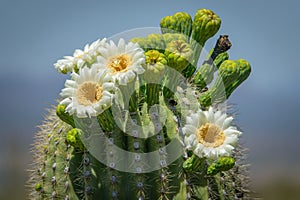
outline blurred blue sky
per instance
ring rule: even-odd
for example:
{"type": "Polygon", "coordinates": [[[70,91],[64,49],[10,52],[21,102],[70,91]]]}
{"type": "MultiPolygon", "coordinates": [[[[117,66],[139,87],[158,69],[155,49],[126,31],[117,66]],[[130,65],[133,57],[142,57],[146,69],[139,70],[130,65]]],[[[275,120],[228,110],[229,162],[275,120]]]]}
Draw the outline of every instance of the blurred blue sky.
{"type": "Polygon", "coordinates": [[[85,1],[73,0],[28,0],[24,1],[8,0],[1,0],[0,13],[0,103],[2,113],[0,117],[1,134],[0,147],[0,173],[4,171],[13,150],[11,145],[16,143],[21,146],[19,151],[25,156],[37,125],[41,123],[42,117],[46,113],[45,109],[54,104],[67,76],[62,76],[55,71],[53,64],[58,59],[66,55],[71,55],[74,50],[99,38],[109,37],[120,32],[134,28],[149,27],[158,27],[160,19],[167,15],[171,15],[178,11],[185,11],[193,16],[199,8],[211,9],[222,18],[222,26],[218,34],[207,42],[206,49],[211,49],[219,34],[229,34],[233,46],[230,51],[231,59],[245,58],[252,64],[252,76],[232,95],[230,102],[236,105],[239,115],[237,122],[245,131],[244,138],[246,145],[252,147],[250,158],[258,160],[271,159],[274,152],[283,162],[300,163],[299,152],[300,133],[299,128],[300,99],[299,84],[300,67],[298,63],[300,42],[299,38],[300,32],[299,14],[300,10],[300,2],[293,0],[280,1],[276,0],[228,0],[224,1],[202,0],[153,0],[149,1],[139,0],[110,1],[90,0],[85,1]]]}

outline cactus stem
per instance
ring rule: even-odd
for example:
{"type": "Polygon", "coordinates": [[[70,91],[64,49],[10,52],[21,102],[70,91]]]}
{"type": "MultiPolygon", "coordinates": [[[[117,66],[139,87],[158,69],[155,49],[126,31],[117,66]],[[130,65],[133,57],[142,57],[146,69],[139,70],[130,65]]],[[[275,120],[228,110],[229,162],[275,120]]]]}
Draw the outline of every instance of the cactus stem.
{"type": "Polygon", "coordinates": [[[161,89],[161,86],[156,84],[147,84],[146,86],[146,90],[147,102],[149,107],[155,104],[158,104],[159,102],[159,97],[161,89]]]}
{"type": "Polygon", "coordinates": [[[83,159],[82,163],[83,161],[82,167],[83,165],[83,175],[82,177],[84,185],[84,196],[86,200],[90,199],[90,195],[92,194],[92,189],[89,184],[90,175],[89,166],[91,165],[85,165],[84,162],[85,160],[89,159],[88,152],[85,150],[84,149],[83,155],[83,159]]]}

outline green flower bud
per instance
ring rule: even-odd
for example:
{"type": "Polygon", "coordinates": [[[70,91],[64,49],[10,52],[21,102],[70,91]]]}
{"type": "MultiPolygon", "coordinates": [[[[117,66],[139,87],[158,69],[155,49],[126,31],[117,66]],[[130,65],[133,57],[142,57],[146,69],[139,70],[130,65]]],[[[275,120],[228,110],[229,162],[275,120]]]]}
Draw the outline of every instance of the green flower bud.
{"type": "Polygon", "coordinates": [[[140,47],[144,49],[146,46],[146,39],[144,38],[133,38],[129,41],[135,43],[138,43],[140,47]]]}
{"type": "Polygon", "coordinates": [[[150,34],[146,37],[146,41],[148,45],[148,46],[147,50],[154,49],[152,50],[157,50],[161,52],[163,52],[165,48],[165,44],[162,34],[150,34]]]}
{"type": "Polygon", "coordinates": [[[73,127],[75,127],[74,121],[73,117],[68,114],[65,109],[66,109],[66,106],[64,105],[58,104],[56,111],[57,116],[63,121],[67,123],[73,127]]]}
{"type": "Polygon", "coordinates": [[[191,173],[189,172],[193,172],[200,171],[198,170],[203,167],[202,166],[204,160],[203,158],[199,158],[199,157],[193,154],[193,155],[186,160],[183,164],[183,168],[186,172],[191,173]]]}
{"type": "Polygon", "coordinates": [[[72,129],[67,133],[66,138],[66,142],[75,148],[77,148],[81,150],[85,149],[84,148],[83,144],[82,143],[80,138],[82,133],[82,131],[81,130],[77,128],[74,128],[72,129]]]}
{"type": "Polygon", "coordinates": [[[245,80],[248,78],[251,72],[251,67],[248,61],[247,61],[243,59],[240,59],[236,61],[229,61],[231,60],[224,61],[221,65],[219,69],[219,73],[222,79],[226,89],[226,93],[229,97],[233,91],[245,80]]]}
{"type": "Polygon", "coordinates": [[[227,60],[223,62],[219,68],[219,72],[218,70],[219,75],[217,78],[217,83],[222,81],[225,87],[225,88],[229,87],[234,81],[235,80],[239,79],[239,67],[236,61],[231,60],[227,60]]]}
{"type": "Polygon", "coordinates": [[[189,64],[191,60],[193,53],[193,52],[189,44],[182,40],[175,40],[177,41],[173,41],[167,45],[165,52],[166,57],[167,55],[168,63],[169,67],[171,67],[175,69],[180,72],[182,72],[189,64]]]}
{"type": "Polygon", "coordinates": [[[236,61],[237,64],[239,69],[239,73],[238,78],[235,79],[232,84],[229,85],[226,89],[226,94],[228,98],[236,88],[244,81],[248,78],[251,72],[251,67],[248,61],[247,61],[243,59],[240,59],[236,61]]]}
{"type": "Polygon", "coordinates": [[[145,53],[146,59],[146,63],[144,66],[145,70],[146,69],[145,73],[141,75],[141,77],[149,82],[159,83],[162,78],[164,76],[165,68],[166,64],[167,66],[167,59],[165,55],[156,50],[150,50],[145,53]]]}
{"type": "Polygon", "coordinates": [[[152,50],[157,50],[161,52],[164,52],[165,47],[164,36],[163,38],[162,34],[150,34],[145,38],[132,38],[130,41],[134,43],[138,43],[141,48],[145,51],[152,50]]]}
{"type": "Polygon", "coordinates": [[[182,33],[188,36],[188,38],[191,34],[192,28],[192,20],[191,16],[187,13],[183,12],[178,12],[171,16],[167,16],[161,19],[160,24],[162,32],[163,33],[182,33]]]}
{"type": "Polygon", "coordinates": [[[151,47],[155,45],[150,44],[147,40],[147,38],[132,38],[130,41],[134,43],[138,43],[141,48],[145,51],[147,51],[151,49],[153,48],[151,47]]]}
{"type": "Polygon", "coordinates": [[[173,41],[178,40],[182,40],[186,42],[188,42],[188,37],[182,34],[178,34],[174,33],[175,34],[169,33],[164,34],[162,35],[166,46],[173,41]]]}
{"type": "Polygon", "coordinates": [[[156,50],[150,50],[145,53],[146,59],[146,70],[152,71],[153,73],[158,74],[156,73],[161,73],[164,69],[167,64],[167,60],[165,55],[156,50]]]}
{"type": "Polygon", "coordinates": [[[243,59],[240,59],[236,61],[239,67],[240,74],[239,78],[239,82],[241,82],[247,79],[249,76],[251,72],[251,67],[249,62],[248,61],[243,59]]]}
{"type": "Polygon", "coordinates": [[[222,171],[227,171],[231,169],[235,164],[235,162],[234,158],[230,157],[222,157],[208,167],[207,171],[207,175],[212,176],[213,176],[222,171]]]}
{"type": "Polygon", "coordinates": [[[38,192],[42,190],[42,184],[41,183],[37,183],[35,186],[35,190],[38,192]]]}
{"type": "Polygon", "coordinates": [[[201,45],[203,46],[206,41],[211,37],[215,35],[219,29],[221,25],[221,20],[215,13],[210,10],[204,9],[199,9],[196,14],[194,18],[193,26],[192,27],[192,38],[196,41],[201,45]]]}

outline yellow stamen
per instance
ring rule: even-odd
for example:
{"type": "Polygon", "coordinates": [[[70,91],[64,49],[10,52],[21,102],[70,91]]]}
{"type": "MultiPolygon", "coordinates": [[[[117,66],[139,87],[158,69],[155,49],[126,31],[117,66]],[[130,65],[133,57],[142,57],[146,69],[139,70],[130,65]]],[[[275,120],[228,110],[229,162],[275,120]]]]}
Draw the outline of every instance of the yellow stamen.
{"type": "Polygon", "coordinates": [[[88,82],[85,82],[80,85],[79,86],[77,92],[77,99],[79,104],[86,106],[90,105],[99,101],[102,97],[102,93],[103,89],[100,85],[96,83],[91,81],[86,81],[88,82]]]}
{"type": "Polygon", "coordinates": [[[214,124],[206,123],[206,124],[201,126],[198,130],[196,136],[197,139],[199,143],[200,143],[207,147],[217,147],[223,144],[225,140],[225,136],[224,132],[220,129],[220,127],[214,124]]]}
{"type": "Polygon", "coordinates": [[[83,57],[83,54],[80,54],[75,57],[75,58],[80,59],[83,57]]]}
{"type": "Polygon", "coordinates": [[[112,69],[114,73],[123,72],[123,71],[127,71],[127,68],[132,64],[130,56],[129,56],[125,54],[121,54],[110,58],[108,62],[108,67],[112,69]]]}

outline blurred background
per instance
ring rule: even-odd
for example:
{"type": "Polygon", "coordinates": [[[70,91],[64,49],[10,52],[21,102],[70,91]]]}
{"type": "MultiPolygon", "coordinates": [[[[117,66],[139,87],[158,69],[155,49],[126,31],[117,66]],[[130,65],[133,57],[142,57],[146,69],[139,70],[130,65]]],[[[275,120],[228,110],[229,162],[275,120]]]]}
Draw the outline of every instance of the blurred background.
{"type": "Polygon", "coordinates": [[[0,0],[0,104],[2,113],[0,117],[0,199],[25,199],[24,185],[26,180],[26,170],[30,162],[30,146],[33,142],[33,137],[47,112],[46,109],[53,105],[68,76],[58,74],[52,64],[65,55],[72,55],[73,51],[99,38],[108,37],[129,29],[145,27],[158,27],[161,18],[179,11],[184,11],[193,16],[199,8],[207,8],[212,10],[222,18],[222,27],[216,36],[208,41],[205,47],[208,51],[214,44],[220,34],[228,34],[233,45],[230,51],[231,59],[238,59],[242,57],[248,60],[252,66],[252,73],[249,79],[231,96],[229,103],[233,105],[238,114],[237,123],[244,131],[242,143],[250,149],[248,161],[251,165],[251,175],[254,189],[262,194],[267,199],[300,199],[300,144],[300,133],[299,129],[300,113],[300,94],[299,85],[300,67],[298,63],[300,41],[299,37],[300,33],[299,20],[300,2],[293,0],[280,1],[276,0],[254,0],[248,1],[232,0],[222,1],[200,0],[156,0],[146,1],[142,0],[110,1],[90,0],[85,1],[73,0],[62,0],[58,1],[34,0],[19,1],[15,0],[0,0]]]}

